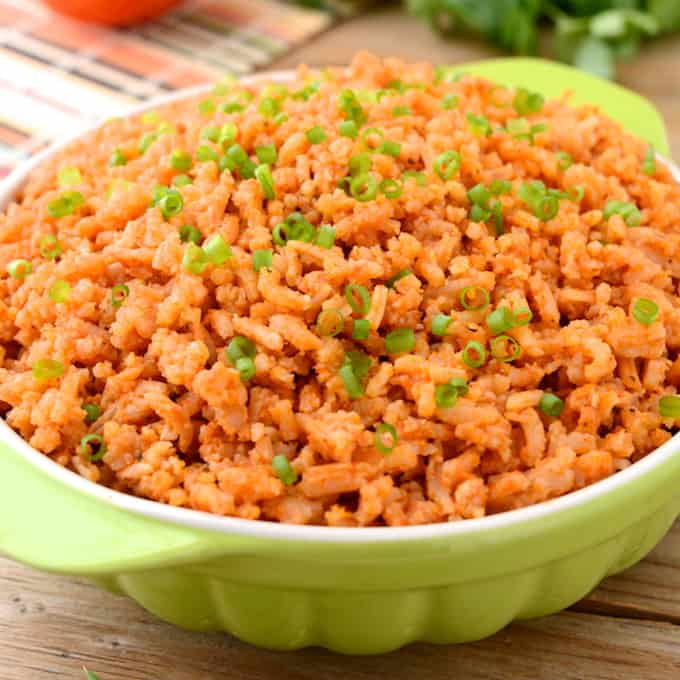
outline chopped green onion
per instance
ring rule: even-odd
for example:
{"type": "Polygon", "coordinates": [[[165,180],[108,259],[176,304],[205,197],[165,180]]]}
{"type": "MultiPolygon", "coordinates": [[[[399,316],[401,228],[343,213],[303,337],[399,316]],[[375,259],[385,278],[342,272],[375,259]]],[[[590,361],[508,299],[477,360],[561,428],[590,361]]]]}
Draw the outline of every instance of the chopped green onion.
{"type": "Polygon", "coordinates": [[[676,419],[680,418],[680,397],[675,395],[662,396],[659,402],[659,412],[662,417],[676,419]]]}
{"type": "Polygon", "coordinates": [[[170,160],[170,164],[173,169],[181,171],[186,171],[190,170],[193,164],[192,155],[188,152],[180,149],[176,149],[171,153],[170,160]]]}
{"type": "Polygon", "coordinates": [[[207,126],[201,130],[200,138],[210,141],[214,143],[217,143],[220,137],[220,128],[213,126],[207,126]]]}
{"type": "Polygon", "coordinates": [[[481,206],[486,206],[491,198],[491,192],[484,185],[480,183],[468,190],[467,195],[469,199],[473,204],[481,206]]]}
{"type": "Polygon", "coordinates": [[[58,258],[62,253],[62,248],[56,236],[52,234],[47,234],[40,239],[39,244],[39,250],[42,257],[52,260],[58,258]]]}
{"type": "Polygon", "coordinates": [[[364,286],[357,284],[349,284],[345,286],[344,293],[345,297],[353,312],[362,316],[366,315],[370,309],[371,299],[369,292],[364,286]]]}
{"type": "Polygon", "coordinates": [[[251,340],[243,336],[234,336],[225,350],[226,355],[230,362],[235,365],[237,360],[242,357],[253,359],[255,358],[257,351],[255,343],[251,340]]]}
{"type": "Polygon", "coordinates": [[[362,125],[366,122],[367,117],[356,96],[352,90],[346,89],[341,91],[338,97],[338,106],[345,114],[346,118],[354,122],[357,127],[362,125]]]}
{"type": "Polygon", "coordinates": [[[370,331],[370,321],[366,319],[357,319],[353,321],[352,338],[356,340],[364,340],[368,339],[370,331]]]}
{"type": "Polygon", "coordinates": [[[144,134],[140,139],[138,147],[139,153],[143,155],[148,149],[159,137],[159,133],[155,131],[151,131],[144,134]]]}
{"type": "Polygon", "coordinates": [[[185,186],[193,183],[192,178],[185,174],[180,174],[173,177],[172,184],[177,187],[185,186]]]}
{"type": "Polygon", "coordinates": [[[111,154],[109,161],[109,166],[112,167],[123,166],[127,164],[128,160],[127,156],[119,148],[115,148],[111,154]]]}
{"type": "Polygon", "coordinates": [[[63,280],[57,280],[48,288],[48,295],[52,301],[58,304],[67,302],[70,297],[71,287],[67,281],[63,280]]]}
{"type": "Polygon", "coordinates": [[[498,195],[510,193],[512,190],[512,184],[510,181],[501,179],[494,179],[489,186],[489,190],[491,194],[498,196],[498,195]]]}
{"type": "Polygon", "coordinates": [[[236,169],[236,165],[231,158],[224,154],[219,157],[218,166],[220,172],[224,172],[224,171],[228,170],[232,173],[236,169]]]}
{"type": "Polygon", "coordinates": [[[559,170],[564,171],[568,169],[573,163],[573,160],[570,154],[564,151],[559,151],[555,153],[555,157],[557,161],[557,166],[559,170]]]}
{"type": "Polygon", "coordinates": [[[272,468],[276,476],[284,485],[289,486],[294,484],[298,479],[298,474],[291,465],[287,457],[282,454],[278,454],[272,458],[272,468]]]}
{"type": "Polygon", "coordinates": [[[643,173],[649,176],[652,176],[656,174],[656,157],[655,150],[653,146],[649,146],[645,152],[641,168],[643,173]]]}
{"type": "Polygon", "coordinates": [[[175,134],[177,130],[173,125],[166,121],[162,121],[158,126],[157,130],[159,135],[166,134],[175,134]]]}
{"type": "Polygon", "coordinates": [[[245,164],[249,159],[248,155],[240,144],[233,144],[227,149],[226,154],[237,166],[241,166],[245,164]]]}
{"type": "Polygon", "coordinates": [[[344,364],[339,370],[339,374],[350,399],[357,399],[363,395],[363,388],[358,378],[355,373],[351,364],[344,364]]]}
{"type": "Polygon", "coordinates": [[[493,357],[502,362],[511,362],[521,356],[522,351],[519,342],[511,336],[507,335],[499,335],[491,340],[490,345],[490,350],[493,357]]]}
{"type": "Polygon", "coordinates": [[[336,229],[329,225],[323,224],[325,225],[321,225],[317,233],[315,241],[316,245],[325,249],[331,249],[335,243],[336,229]]]}
{"type": "Polygon", "coordinates": [[[658,317],[660,309],[657,303],[652,300],[645,298],[638,298],[633,305],[632,311],[632,315],[636,321],[646,326],[648,326],[654,323],[658,317]]]}
{"type": "Polygon", "coordinates": [[[308,101],[318,90],[320,85],[319,81],[314,81],[299,90],[292,93],[291,96],[294,99],[308,101]]]}
{"type": "Polygon", "coordinates": [[[390,178],[386,178],[381,181],[379,185],[379,189],[387,198],[392,199],[396,199],[400,197],[403,193],[403,189],[398,181],[390,178]]]}
{"type": "Polygon", "coordinates": [[[263,115],[264,117],[271,118],[281,111],[281,107],[280,102],[274,98],[269,96],[266,96],[261,99],[258,109],[259,113],[263,115]]]}
{"type": "Polygon", "coordinates": [[[398,117],[412,115],[412,109],[408,106],[395,106],[392,110],[392,114],[394,117],[398,117]]]}
{"type": "Polygon", "coordinates": [[[153,125],[157,124],[160,120],[160,116],[158,111],[152,110],[153,111],[148,111],[142,114],[141,120],[144,125],[153,125]]]}
{"type": "Polygon", "coordinates": [[[201,162],[206,162],[213,161],[217,162],[219,159],[218,155],[216,151],[210,147],[206,145],[200,145],[196,150],[196,158],[201,162]]]}
{"type": "Polygon", "coordinates": [[[74,213],[76,209],[83,205],[85,201],[84,196],[79,191],[65,191],[58,198],[51,201],[47,204],[47,211],[50,216],[54,218],[60,218],[74,213]]]}
{"type": "Polygon", "coordinates": [[[316,233],[313,225],[308,222],[300,212],[293,212],[286,218],[285,223],[287,227],[287,240],[296,240],[306,242],[311,242],[314,240],[316,233]]]}
{"type": "Polygon", "coordinates": [[[342,364],[351,366],[352,370],[358,379],[363,379],[368,374],[372,362],[370,357],[361,351],[355,350],[346,353],[342,364]]]}
{"type": "Polygon", "coordinates": [[[237,83],[237,79],[231,74],[227,74],[220,79],[220,80],[216,82],[213,88],[212,93],[216,96],[224,96],[228,94],[231,90],[233,86],[237,83]]]}
{"type": "Polygon", "coordinates": [[[107,450],[102,435],[90,433],[81,438],[79,446],[79,453],[85,458],[91,462],[96,462],[102,460],[107,450]]]}
{"type": "Polygon", "coordinates": [[[230,246],[221,235],[218,233],[210,237],[203,245],[203,249],[209,261],[218,266],[223,264],[229,259],[233,257],[233,254],[230,246]]]}
{"type": "Polygon", "coordinates": [[[274,186],[274,181],[269,164],[261,164],[256,167],[254,172],[256,178],[260,184],[263,194],[266,199],[272,200],[276,198],[276,194],[274,186]]]}
{"type": "Polygon", "coordinates": [[[443,180],[449,180],[457,173],[460,168],[461,162],[461,154],[457,151],[449,150],[437,156],[434,161],[433,168],[436,174],[443,180]]]}
{"type": "Polygon", "coordinates": [[[412,351],[415,347],[416,341],[414,331],[410,328],[400,328],[388,333],[385,337],[385,345],[386,351],[390,354],[403,353],[412,351]]]}
{"type": "Polygon", "coordinates": [[[71,166],[63,166],[58,173],[58,184],[61,186],[75,185],[83,183],[83,178],[78,168],[71,166]]]}
{"type": "Polygon", "coordinates": [[[253,251],[253,268],[255,272],[259,272],[263,268],[271,268],[273,261],[273,251],[270,249],[261,249],[253,251]]]}
{"type": "Polygon", "coordinates": [[[477,341],[469,341],[466,345],[462,353],[462,361],[468,366],[472,368],[479,368],[485,363],[486,357],[486,351],[483,345],[477,341]]]}
{"type": "Polygon", "coordinates": [[[449,325],[452,323],[452,317],[448,315],[441,313],[437,313],[433,318],[431,324],[431,330],[432,334],[441,337],[445,336],[447,333],[449,325]]]}
{"type": "Polygon", "coordinates": [[[378,183],[371,175],[365,174],[354,177],[350,182],[349,189],[352,196],[357,200],[361,202],[364,202],[372,200],[376,198],[378,190],[378,183]]]}
{"type": "Polygon", "coordinates": [[[344,328],[344,316],[340,310],[332,308],[328,308],[321,311],[318,316],[316,324],[319,335],[332,337],[338,335],[344,328]]]}
{"type": "Polygon", "coordinates": [[[272,239],[275,245],[281,246],[285,246],[290,239],[289,232],[290,228],[288,224],[284,222],[276,224],[272,232],[272,239]]]}
{"type": "Polygon", "coordinates": [[[467,120],[470,131],[477,136],[490,136],[492,133],[492,129],[487,118],[482,115],[478,116],[471,113],[467,113],[467,120]]]}
{"type": "Polygon", "coordinates": [[[574,202],[579,203],[582,201],[585,195],[585,189],[580,185],[575,185],[567,189],[568,198],[574,202]]]}
{"type": "Polygon", "coordinates": [[[450,110],[457,107],[459,102],[459,98],[456,94],[449,93],[442,98],[441,103],[441,108],[444,110],[450,110]]]}
{"type": "Polygon", "coordinates": [[[16,259],[9,262],[7,266],[7,272],[14,280],[22,280],[28,276],[32,271],[32,264],[29,260],[23,259],[16,259]]]}
{"type": "Polygon", "coordinates": [[[358,135],[358,128],[357,123],[353,120],[345,120],[340,123],[338,127],[338,131],[341,136],[346,137],[353,139],[356,139],[358,135]]]}
{"type": "Polygon", "coordinates": [[[32,373],[35,378],[42,381],[60,377],[64,374],[64,367],[62,363],[56,360],[47,358],[38,360],[31,366],[32,373]]]}
{"type": "Polygon", "coordinates": [[[551,393],[545,392],[541,397],[539,403],[539,408],[545,415],[553,417],[559,417],[563,411],[565,406],[564,401],[556,395],[551,393]]]}
{"type": "Polygon", "coordinates": [[[376,147],[375,152],[381,154],[393,157],[398,157],[401,152],[401,144],[390,140],[386,140],[380,144],[376,147]]]}
{"type": "Polygon", "coordinates": [[[371,156],[368,152],[361,152],[350,157],[348,164],[349,172],[351,176],[356,176],[366,174],[370,170],[372,165],[371,156]]]}
{"type": "Polygon", "coordinates": [[[213,99],[209,98],[203,100],[199,102],[198,106],[198,110],[201,115],[208,116],[213,114],[217,109],[216,103],[213,99]]]}
{"type": "Polygon", "coordinates": [[[533,317],[533,314],[530,308],[526,307],[523,307],[513,312],[513,327],[521,327],[529,325],[533,317]]]}
{"type": "Polygon", "coordinates": [[[616,214],[620,215],[628,227],[635,227],[639,225],[641,220],[641,215],[639,210],[635,204],[616,200],[610,200],[605,205],[603,212],[603,216],[605,220],[616,214]]]}
{"type": "Polygon", "coordinates": [[[249,357],[241,357],[236,360],[234,365],[240,376],[241,382],[247,382],[255,376],[256,372],[255,364],[253,359],[249,357]]]}
{"type": "Polygon", "coordinates": [[[435,390],[435,399],[436,403],[439,408],[450,408],[454,406],[459,396],[464,396],[469,392],[469,388],[464,378],[453,378],[446,383],[437,386],[435,390]]]}
{"type": "Polygon", "coordinates": [[[488,327],[492,335],[498,335],[508,330],[512,329],[515,325],[515,317],[511,310],[507,306],[502,306],[493,311],[487,316],[486,321],[488,327]]]}
{"type": "Polygon", "coordinates": [[[425,186],[426,180],[425,174],[422,172],[411,170],[403,172],[402,178],[405,183],[409,178],[413,178],[419,186],[425,186]]]}
{"type": "Polygon", "coordinates": [[[239,166],[239,172],[242,178],[246,179],[250,179],[255,177],[255,172],[257,168],[256,164],[249,158],[245,162],[245,163],[239,166]]]}
{"type": "Polygon", "coordinates": [[[130,292],[128,286],[124,284],[118,284],[112,287],[110,298],[113,307],[120,307],[125,301],[128,297],[130,292]]]}
{"type": "Polygon", "coordinates": [[[84,403],[80,406],[85,412],[85,421],[87,424],[91,424],[95,422],[101,415],[102,411],[99,405],[92,403],[84,403]]]}
{"type": "Polygon", "coordinates": [[[181,243],[192,243],[200,245],[202,238],[202,234],[200,230],[194,226],[188,224],[182,225],[179,230],[179,235],[181,243]]]}
{"type": "Polygon", "coordinates": [[[161,211],[164,218],[167,219],[178,214],[182,211],[184,204],[182,196],[176,189],[170,189],[157,201],[157,206],[161,211]]]}
{"type": "Polygon", "coordinates": [[[394,449],[398,441],[398,436],[396,428],[388,423],[384,422],[376,427],[374,440],[376,449],[383,455],[389,455],[394,449]],[[385,435],[388,435],[389,439],[389,443],[385,444],[385,435]]]}
{"type": "Polygon", "coordinates": [[[152,200],[151,205],[157,205],[158,203],[170,190],[168,187],[161,185],[157,185],[152,188],[152,200]]]}
{"type": "Polygon", "coordinates": [[[243,111],[245,109],[245,105],[235,100],[231,100],[233,101],[226,102],[220,106],[220,110],[225,113],[235,113],[243,111]]]}
{"type": "Polygon", "coordinates": [[[362,142],[366,148],[376,148],[371,146],[370,142],[373,137],[378,137],[378,142],[374,145],[376,146],[381,143],[384,138],[384,133],[379,129],[375,127],[367,127],[361,135],[362,142]]]}
{"type": "Polygon", "coordinates": [[[323,128],[317,125],[310,129],[306,131],[306,137],[310,144],[318,144],[322,142],[327,139],[327,135],[323,129],[323,128]]]}
{"type": "Polygon", "coordinates": [[[532,181],[530,182],[524,182],[520,187],[518,191],[518,197],[529,206],[535,216],[543,221],[547,221],[556,216],[559,210],[559,203],[558,198],[553,191],[552,194],[541,181],[532,181]]]}
{"type": "Polygon", "coordinates": [[[207,256],[204,250],[193,242],[188,243],[182,262],[185,269],[192,274],[199,275],[203,273],[209,261],[207,256]]]}
{"type": "Polygon", "coordinates": [[[393,288],[396,283],[400,280],[412,274],[411,270],[405,269],[399,271],[392,276],[386,281],[385,285],[389,288],[393,288]]]}
{"type": "Polygon", "coordinates": [[[238,128],[233,122],[229,121],[224,123],[220,129],[220,135],[219,133],[218,143],[222,146],[232,142],[236,137],[238,133],[238,128]]]}
{"type": "Polygon", "coordinates": [[[278,157],[277,152],[276,146],[272,144],[256,147],[255,152],[256,156],[260,163],[265,164],[272,164],[276,163],[278,157]]]}
{"type": "Polygon", "coordinates": [[[467,286],[462,289],[459,294],[460,302],[464,309],[471,311],[480,311],[486,309],[490,302],[490,297],[488,292],[484,289],[478,286],[467,286]]]}
{"type": "Polygon", "coordinates": [[[544,103],[544,98],[539,92],[532,92],[524,88],[519,88],[517,91],[513,100],[513,107],[518,114],[522,116],[538,112],[542,110],[544,103]]]}

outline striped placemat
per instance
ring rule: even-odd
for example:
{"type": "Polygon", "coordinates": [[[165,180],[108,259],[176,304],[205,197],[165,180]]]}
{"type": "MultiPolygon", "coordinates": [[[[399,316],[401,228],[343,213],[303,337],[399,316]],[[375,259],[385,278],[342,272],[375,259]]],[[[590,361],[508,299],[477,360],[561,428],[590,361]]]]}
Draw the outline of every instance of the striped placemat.
{"type": "Polygon", "coordinates": [[[78,131],[85,124],[120,113],[136,102],[177,89],[217,79],[226,73],[241,75],[263,67],[283,53],[329,27],[340,14],[341,3],[310,7],[274,0],[190,0],[159,19],[130,29],[110,29],[78,22],[56,15],[35,0],[0,0],[0,178],[20,162],[50,141],[78,131]]]}

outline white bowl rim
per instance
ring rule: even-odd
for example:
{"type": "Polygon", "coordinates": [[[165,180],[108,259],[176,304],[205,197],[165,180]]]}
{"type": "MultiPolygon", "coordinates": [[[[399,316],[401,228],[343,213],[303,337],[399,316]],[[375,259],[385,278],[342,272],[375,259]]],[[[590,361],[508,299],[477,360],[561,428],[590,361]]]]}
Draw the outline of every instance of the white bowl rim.
{"type": "MultiPolygon", "coordinates": [[[[375,543],[445,538],[495,530],[549,517],[595,500],[644,476],[677,455],[680,447],[680,432],[639,461],[601,481],[563,496],[530,506],[476,519],[401,527],[336,527],[286,524],[262,520],[252,520],[220,516],[187,508],[175,507],[116,491],[90,481],[76,473],[63,467],[32,447],[0,417],[0,440],[33,466],[64,485],[122,510],[162,522],[205,531],[264,539],[329,543],[375,543]]],[[[97,128],[99,124],[89,126],[63,140],[51,145],[8,175],[0,184],[0,210],[4,210],[35,167],[70,143],[97,128]]],[[[150,100],[123,112],[123,116],[136,115],[179,100],[205,93],[213,86],[205,84],[173,92],[169,95],[150,100]]],[[[253,84],[262,80],[284,82],[294,79],[294,70],[262,71],[239,79],[243,84],[253,84]]],[[[670,167],[675,177],[680,181],[680,169],[669,160],[658,157],[670,167]]]]}

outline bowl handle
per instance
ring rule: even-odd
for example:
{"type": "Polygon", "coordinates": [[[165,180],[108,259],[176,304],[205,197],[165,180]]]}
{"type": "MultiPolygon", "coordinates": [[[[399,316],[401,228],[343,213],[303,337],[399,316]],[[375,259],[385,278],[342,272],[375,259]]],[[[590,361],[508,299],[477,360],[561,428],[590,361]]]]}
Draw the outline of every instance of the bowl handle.
{"type": "Polygon", "coordinates": [[[630,132],[652,144],[657,152],[668,158],[670,153],[664,122],[659,112],[649,100],[617,84],[566,65],[541,59],[516,57],[480,61],[460,64],[460,72],[473,74],[508,85],[524,86],[539,92],[548,97],[561,97],[566,89],[574,94],[570,100],[576,104],[594,104],[630,132]]]}
{"type": "MultiPolygon", "coordinates": [[[[39,463],[29,461],[4,441],[0,441],[0,553],[38,568],[61,573],[91,575],[106,574],[186,563],[218,555],[253,552],[254,538],[206,531],[161,521],[117,507],[120,495],[103,487],[96,487],[96,494],[106,496],[100,499],[57,478],[74,475],[46,458],[39,463]]],[[[85,481],[74,476],[79,484],[85,481]]]]}

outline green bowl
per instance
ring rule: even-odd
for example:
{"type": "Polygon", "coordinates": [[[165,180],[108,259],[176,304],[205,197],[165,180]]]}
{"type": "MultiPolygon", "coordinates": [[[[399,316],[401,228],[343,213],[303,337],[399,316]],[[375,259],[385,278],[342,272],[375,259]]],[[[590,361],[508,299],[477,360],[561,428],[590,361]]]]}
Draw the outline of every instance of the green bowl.
{"type": "MultiPolygon", "coordinates": [[[[187,629],[206,631],[222,630],[261,647],[290,650],[316,644],[342,653],[371,654],[390,651],[413,641],[448,643],[476,640],[490,635],[515,620],[555,613],[582,598],[605,577],[629,567],[650,551],[680,513],[680,434],[630,468],[592,486],[542,504],[481,519],[405,528],[339,528],[286,525],[221,517],[163,505],[100,487],[65,469],[38,453],[0,420],[0,551],[15,559],[44,570],[85,577],[114,592],[127,594],[160,618],[187,629]]],[[[522,84],[552,95],[569,86],[580,100],[594,101],[636,133],[653,142],[660,153],[669,153],[662,122],[650,103],[618,87],[564,67],[533,60],[502,60],[463,67],[503,82],[522,84]]],[[[0,185],[0,207],[6,205],[44,154],[0,185]]]]}

